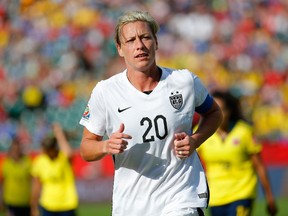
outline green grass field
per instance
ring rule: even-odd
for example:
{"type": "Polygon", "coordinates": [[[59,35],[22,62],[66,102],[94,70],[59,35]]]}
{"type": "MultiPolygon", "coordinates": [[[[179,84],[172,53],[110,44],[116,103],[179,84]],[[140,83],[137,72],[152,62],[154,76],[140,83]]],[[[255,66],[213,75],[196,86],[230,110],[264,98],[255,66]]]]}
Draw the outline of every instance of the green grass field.
{"type": "MultiPolygon", "coordinates": [[[[97,203],[93,204],[81,204],[79,207],[78,212],[78,216],[111,216],[111,204],[109,203],[97,203]]],[[[276,216],[288,216],[288,198],[282,198],[277,200],[278,210],[278,215],[276,216]]],[[[267,216],[265,202],[261,200],[262,201],[257,201],[255,207],[254,212],[252,216],[267,216]]],[[[209,216],[209,212],[206,212],[204,215],[209,216]]],[[[0,216],[4,216],[4,214],[0,212],[0,216]]]]}
{"type": "MultiPolygon", "coordinates": [[[[111,216],[111,204],[109,203],[97,203],[95,204],[81,204],[78,211],[78,216],[111,216]]],[[[288,198],[281,198],[277,199],[278,212],[277,216],[288,216],[288,198]]],[[[267,215],[266,210],[266,205],[264,201],[265,200],[261,200],[256,202],[253,214],[253,216],[265,216],[267,215]]],[[[209,212],[206,212],[205,216],[209,216],[209,212]]]]}

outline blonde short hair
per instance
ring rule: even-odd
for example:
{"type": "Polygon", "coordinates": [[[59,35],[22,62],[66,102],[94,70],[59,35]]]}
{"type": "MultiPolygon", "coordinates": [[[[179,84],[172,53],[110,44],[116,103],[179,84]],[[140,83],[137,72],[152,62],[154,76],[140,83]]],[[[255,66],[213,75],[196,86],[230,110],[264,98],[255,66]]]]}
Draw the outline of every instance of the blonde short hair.
{"type": "Polygon", "coordinates": [[[130,11],[122,15],[118,20],[118,22],[115,28],[115,43],[119,45],[121,44],[120,38],[122,27],[127,24],[130,23],[134,22],[139,21],[147,22],[149,26],[151,29],[153,35],[156,39],[156,35],[159,30],[159,26],[157,22],[155,20],[148,12],[140,11],[130,11]]]}

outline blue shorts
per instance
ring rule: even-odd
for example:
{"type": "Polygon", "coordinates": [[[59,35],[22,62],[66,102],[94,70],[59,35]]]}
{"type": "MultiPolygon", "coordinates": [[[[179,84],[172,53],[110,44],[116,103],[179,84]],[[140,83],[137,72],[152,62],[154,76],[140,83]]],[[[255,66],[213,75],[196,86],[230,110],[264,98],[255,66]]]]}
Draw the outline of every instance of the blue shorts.
{"type": "Polygon", "coordinates": [[[219,206],[216,206],[210,207],[211,216],[250,216],[252,211],[253,203],[253,199],[245,199],[243,200],[239,200],[234,202],[219,206]]]}
{"type": "Polygon", "coordinates": [[[40,210],[41,214],[39,215],[44,216],[74,216],[78,215],[76,214],[76,210],[72,209],[74,210],[60,211],[49,211],[46,209],[40,206],[40,210]]]}
{"type": "Polygon", "coordinates": [[[18,216],[30,216],[31,214],[31,208],[28,206],[23,206],[23,207],[8,205],[6,203],[5,207],[6,205],[7,210],[9,213],[9,215],[18,216]]]}

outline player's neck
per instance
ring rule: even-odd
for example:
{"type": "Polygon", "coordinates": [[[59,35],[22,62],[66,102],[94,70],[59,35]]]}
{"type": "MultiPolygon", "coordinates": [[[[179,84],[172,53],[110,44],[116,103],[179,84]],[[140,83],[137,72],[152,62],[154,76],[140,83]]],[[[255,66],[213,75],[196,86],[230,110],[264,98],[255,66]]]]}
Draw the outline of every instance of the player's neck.
{"type": "Polygon", "coordinates": [[[130,83],[137,89],[142,92],[150,92],[154,90],[154,89],[158,84],[160,80],[162,72],[160,68],[156,67],[157,68],[152,71],[147,72],[135,71],[127,71],[127,77],[130,83]]]}

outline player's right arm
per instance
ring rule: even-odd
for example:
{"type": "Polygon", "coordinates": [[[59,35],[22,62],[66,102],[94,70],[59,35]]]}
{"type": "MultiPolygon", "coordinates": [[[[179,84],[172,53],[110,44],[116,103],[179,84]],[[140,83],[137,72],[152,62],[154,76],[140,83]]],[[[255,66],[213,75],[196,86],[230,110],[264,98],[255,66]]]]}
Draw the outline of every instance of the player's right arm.
{"type": "Polygon", "coordinates": [[[80,153],[82,158],[87,161],[94,161],[99,160],[108,154],[117,154],[122,153],[127,147],[127,143],[128,145],[127,139],[131,139],[132,137],[130,135],[123,133],[124,129],[125,128],[123,123],[122,123],[117,131],[111,134],[110,138],[107,140],[103,140],[103,136],[100,136],[95,134],[91,132],[85,127],[84,128],[81,142],[80,147],[80,153]]]}
{"type": "Polygon", "coordinates": [[[71,147],[70,143],[69,143],[64,131],[61,125],[57,122],[54,122],[52,126],[55,136],[59,145],[61,151],[63,151],[69,159],[71,159],[73,155],[73,149],[71,147]]]}

